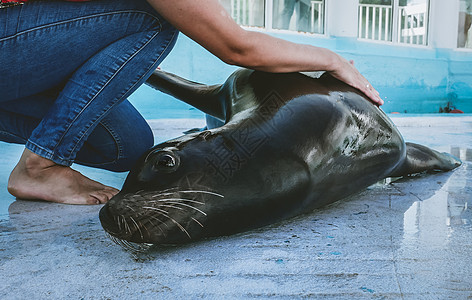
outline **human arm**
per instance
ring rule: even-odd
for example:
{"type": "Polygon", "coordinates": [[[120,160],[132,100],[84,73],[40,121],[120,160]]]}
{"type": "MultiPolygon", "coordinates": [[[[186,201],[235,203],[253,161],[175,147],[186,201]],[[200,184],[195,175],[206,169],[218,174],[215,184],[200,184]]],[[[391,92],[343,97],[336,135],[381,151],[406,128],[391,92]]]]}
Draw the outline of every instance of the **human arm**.
{"type": "Polygon", "coordinates": [[[357,70],[354,65],[335,53],[327,49],[308,45],[294,43],[273,37],[263,33],[244,30],[235,22],[217,0],[147,0],[151,5],[167,20],[182,32],[201,45],[226,63],[263,71],[272,72],[328,71],[331,75],[364,92],[376,105],[384,104],[378,93],[370,84],[357,70]]]}

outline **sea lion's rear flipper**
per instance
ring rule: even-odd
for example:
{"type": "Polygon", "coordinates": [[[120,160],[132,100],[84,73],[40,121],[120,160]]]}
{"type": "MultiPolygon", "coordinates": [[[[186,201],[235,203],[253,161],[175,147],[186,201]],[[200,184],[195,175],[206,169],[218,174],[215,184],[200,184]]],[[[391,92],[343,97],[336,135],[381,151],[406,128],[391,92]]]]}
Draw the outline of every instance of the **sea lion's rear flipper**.
{"type": "Polygon", "coordinates": [[[191,105],[207,114],[211,115],[221,120],[225,120],[225,115],[224,104],[220,98],[218,93],[221,89],[221,85],[207,85],[191,81],[161,70],[157,70],[147,79],[146,84],[156,89],[172,96],[191,105]]]}
{"type": "Polygon", "coordinates": [[[413,143],[406,143],[406,157],[402,165],[396,168],[389,176],[390,177],[404,176],[405,175],[419,173],[426,171],[449,171],[461,165],[461,161],[455,157],[447,153],[441,153],[425,146],[413,143]]]}

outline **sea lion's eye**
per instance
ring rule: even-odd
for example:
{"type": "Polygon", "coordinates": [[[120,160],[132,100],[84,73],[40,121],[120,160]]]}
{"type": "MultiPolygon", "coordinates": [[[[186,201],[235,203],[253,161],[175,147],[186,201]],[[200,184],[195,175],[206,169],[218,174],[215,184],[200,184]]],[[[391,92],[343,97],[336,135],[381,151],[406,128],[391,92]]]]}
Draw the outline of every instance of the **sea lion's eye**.
{"type": "Polygon", "coordinates": [[[157,164],[159,167],[163,167],[165,168],[169,167],[170,168],[175,167],[176,163],[175,158],[172,156],[167,154],[163,154],[165,155],[160,156],[158,162],[157,160],[157,164]]]}
{"type": "Polygon", "coordinates": [[[160,150],[154,153],[153,162],[153,169],[156,171],[160,172],[169,173],[174,171],[179,167],[180,161],[179,157],[174,153],[172,151],[166,150],[160,150]]]}

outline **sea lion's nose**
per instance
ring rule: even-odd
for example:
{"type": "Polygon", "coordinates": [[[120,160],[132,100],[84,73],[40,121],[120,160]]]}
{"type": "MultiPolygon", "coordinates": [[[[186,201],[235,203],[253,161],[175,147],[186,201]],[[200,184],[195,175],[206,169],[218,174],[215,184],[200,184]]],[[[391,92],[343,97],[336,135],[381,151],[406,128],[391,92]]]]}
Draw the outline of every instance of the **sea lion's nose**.
{"type": "Polygon", "coordinates": [[[110,234],[115,235],[113,236],[119,235],[120,231],[121,231],[118,225],[118,222],[114,219],[112,214],[110,212],[110,208],[108,204],[107,204],[101,208],[99,214],[99,218],[102,226],[105,230],[107,232],[110,234]]]}

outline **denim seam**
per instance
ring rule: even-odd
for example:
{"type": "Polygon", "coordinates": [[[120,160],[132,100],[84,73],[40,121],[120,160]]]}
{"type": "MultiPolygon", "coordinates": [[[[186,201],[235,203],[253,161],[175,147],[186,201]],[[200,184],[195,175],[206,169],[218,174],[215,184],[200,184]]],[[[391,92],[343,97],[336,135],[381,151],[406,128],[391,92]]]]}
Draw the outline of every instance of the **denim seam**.
{"type": "Polygon", "coordinates": [[[118,11],[105,13],[101,13],[87,16],[80,17],[68,20],[56,22],[49,24],[43,25],[26,30],[19,32],[15,33],[14,35],[3,38],[0,39],[0,42],[15,38],[28,33],[56,26],[84,20],[94,18],[118,14],[134,14],[134,13],[147,15],[151,17],[157,21],[159,25],[159,28],[163,28],[159,18],[147,12],[138,10],[124,10],[122,11],[118,11]]]}
{"type": "Polygon", "coordinates": [[[117,150],[117,155],[115,159],[111,161],[111,163],[115,163],[116,162],[122,157],[123,157],[123,149],[121,140],[120,140],[118,135],[115,132],[112,127],[108,126],[107,122],[102,120],[100,122],[105,129],[110,134],[114,141],[118,151],[117,150]]]}
{"type": "MultiPolygon", "coordinates": [[[[37,154],[47,159],[55,161],[53,159],[54,157],[54,153],[35,143],[30,140],[29,139],[25,145],[25,148],[36,154],[37,154]]],[[[69,165],[71,164],[66,164],[69,165]]]]}
{"type": "MultiPolygon", "coordinates": [[[[20,22],[17,22],[15,33],[16,31],[18,34],[20,23],[20,22]]],[[[23,5],[20,5],[20,16],[21,14],[21,13],[23,9],[23,5]]]]}
{"type": "MultiPolygon", "coordinates": [[[[165,47],[161,52],[159,56],[156,58],[154,63],[156,63],[162,56],[166,51],[171,43],[175,38],[176,35],[178,31],[176,30],[175,29],[171,37],[165,47]]],[[[154,64],[144,73],[146,74],[152,69],[154,64]]],[[[128,91],[136,86],[139,81],[139,80],[128,90],[128,91]]],[[[140,79],[144,77],[144,75],[140,77],[140,79]]]]}
{"type": "MultiPolygon", "coordinates": [[[[102,17],[108,15],[113,15],[125,13],[136,14],[143,14],[152,17],[158,24],[158,31],[154,34],[136,51],[132,55],[109,79],[102,87],[102,89],[96,93],[93,99],[91,99],[78,115],[92,102],[126,64],[157,36],[158,36],[162,29],[162,24],[157,16],[155,16],[144,11],[139,11],[129,10],[127,11],[123,11],[101,14],[97,14],[90,16],[77,18],[62,22],[58,22],[42,26],[16,34],[8,38],[0,39],[1,42],[11,38],[14,38],[22,34],[50,27],[97,17],[102,17]]],[[[64,136],[69,130],[71,126],[71,124],[66,130],[52,151],[46,149],[29,140],[28,140],[26,145],[29,150],[35,152],[34,148],[40,149],[43,156],[56,162],[62,165],[71,165],[74,160],[56,157],[55,150],[57,146],[62,140],[64,136]]],[[[113,105],[111,105],[109,109],[105,110],[102,116],[112,109],[117,102],[122,96],[119,96],[113,105]]],[[[87,132],[91,125],[89,125],[77,142],[76,145],[83,139],[83,135],[87,132]]],[[[137,84],[133,84],[126,92],[132,88],[137,84]]],[[[69,151],[70,152],[74,152],[76,146],[69,151]]],[[[168,48],[167,44],[162,53],[168,48]]],[[[162,54],[155,60],[156,62],[162,55],[162,54]]],[[[138,83],[142,77],[137,80],[138,83]]],[[[174,39],[175,32],[172,37],[174,39]]]]}
{"type": "Polygon", "coordinates": [[[26,141],[26,139],[23,139],[25,138],[19,135],[13,134],[13,133],[1,130],[0,131],[0,135],[2,134],[6,136],[9,136],[23,140],[25,143],[26,141]]]}
{"type": "MultiPolygon", "coordinates": [[[[123,148],[121,142],[118,137],[112,129],[112,128],[107,126],[106,122],[100,121],[103,126],[110,134],[114,140],[118,150],[118,154],[117,155],[116,160],[100,164],[93,164],[96,166],[103,165],[115,162],[119,160],[119,159],[123,157],[123,148]]],[[[154,61],[153,65],[143,74],[146,74],[152,69],[154,65],[162,56],[166,51],[171,43],[172,39],[173,41],[178,31],[175,30],[165,47],[161,52],[161,53],[154,61]]],[[[121,95],[124,95],[136,86],[139,81],[144,77],[144,75],[137,79],[135,84],[134,84],[121,95]]],[[[104,114],[105,115],[120,101],[116,101],[115,104],[111,105],[110,108],[105,111],[104,114]]],[[[148,41],[148,43],[160,33],[160,32],[148,41]]],[[[74,147],[71,151],[75,151],[74,147]]],[[[119,98],[123,98],[120,95],[119,98]]],[[[84,134],[88,131],[86,130],[84,134]]],[[[79,141],[83,138],[81,137],[79,141]]],[[[141,48],[138,52],[142,49],[141,48]]]]}
{"type": "MultiPolygon", "coordinates": [[[[160,32],[154,34],[136,51],[121,65],[107,81],[107,82],[103,84],[100,90],[95,94],[93,98],[88,101],[87,103],[77,115],[70,123],[71,123],[64,132],[59,140],[56,145],[60,144],[62,140],[72,126],[74,122],[81,114],[100,94],[108,85],[113,79],[126,65],[126,64],[148,45],[154,38],[158,36],[160,32]]],[[[101,113],[100,116],[104,116],[108,112],[117,104],[122,97],[122,95],[126,94],[131,88],[136,85],[132,85],[130,88],[120,95],[118,95],[112,105],[101,113]]],[[[88,126],[87,126],[75,144],[77,144],[73,148],[68,151],[69,153],[75,151],[77,146],[87,132],[96,120],[95,120],[88,126]]],[[[144,75],[135,81],[138,82],[144,75]]],[[[56,146],[54,150],[58,147],[56,146]]]]}
{"type": "MultiPolygon", "coordinates": [[[[123,98],[123,95],[127,94],[131,90],[135,87],[140,80],[152,69],[154,65],[161,57],[165,53],[171,42],[175,37],[177,31],[175,30],[165,47],[161,52],[160,50],[160,55],[155,59],[153,64],[151,64],[151,67],[146,70],[141,77],[138,78],[133,85],[132,85],[121,94],[122,95],[117,96],[117,100],[106,110],[101,114],[102,116],[107,114],[116,104],[120,102],[119,100],[123,98]]],[[[82,110],[83,111],[100,93],[108,84],[113,78],[123,67],[131,59],[136,55],[149,44],[152,40],[158,36],[162,32],[158,32],[152,36],[149,40],[126,61],[124,65],[118,69],[112,77],[103,86],[101,90],[97,92],[94,98],[90,100],[87,104],[82,110]]],[[[77,142],[75,147],[68,152],[74,152],[76,147],[78,143],[83,137],[88,130],[89,130],[90,126],[89,125],[77,142]]],[[[71,127],[69,126],[67,130],[71,127]]],[[[66,134],[64,132],[63,136],[66,134]]],[[[78,115],[80,115],[80,111],[78,115]]],[[[58,143],[63,139],[61,139],[58,143]]]]}
{"type": "Polygon", "coordinates": [[[116,134],[113,130],[112,127],[108,126],[107,122],[102,120],[100,123],[103,127],[110,135],[114,141],[118,151],[117,150],[117,155],[114,160],[113,158],[112,160],[100,163],[93,163],[95,164],[88,163],[88,165],[98,167],[104,165],[114,164],[118,162],[123,157],[123,150],[122,143],[116,134]]]}

